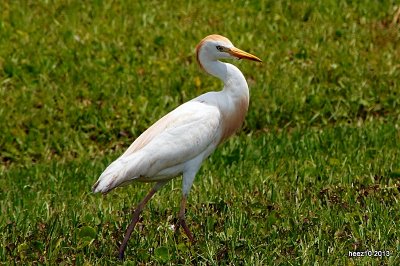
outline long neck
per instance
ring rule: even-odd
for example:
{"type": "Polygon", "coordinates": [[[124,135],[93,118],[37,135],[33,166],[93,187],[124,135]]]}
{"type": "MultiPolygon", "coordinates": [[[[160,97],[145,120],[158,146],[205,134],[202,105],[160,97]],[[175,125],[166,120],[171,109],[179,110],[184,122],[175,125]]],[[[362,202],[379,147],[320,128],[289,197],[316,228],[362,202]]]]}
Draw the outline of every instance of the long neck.
{"type": "Polygon", "coordinates": [[[221,141],[225,140],[241,127],[248,109],[249,103],[249,92],[247,83],[241,71],[235,66],[231,64],[218,61],[204,60],[203,62],[200,58],[200,63],[204,70],[223,81],[224,87],[220,94],[225,101],[219,103],[219,107],[223,116],[223,120],[221,141]]]}
{"type": "Polygon", "coordinates": [[[235,66],[231,64],[222,62],[217,60],[210,60],[199,58],[200,63],[204,70],[208,73],[220,79],[224,84],[223,91],[231,96],[235,100],[239,98],[249,100],[249,92],[247,83],[245,78],[240,70],[235,66]]]}

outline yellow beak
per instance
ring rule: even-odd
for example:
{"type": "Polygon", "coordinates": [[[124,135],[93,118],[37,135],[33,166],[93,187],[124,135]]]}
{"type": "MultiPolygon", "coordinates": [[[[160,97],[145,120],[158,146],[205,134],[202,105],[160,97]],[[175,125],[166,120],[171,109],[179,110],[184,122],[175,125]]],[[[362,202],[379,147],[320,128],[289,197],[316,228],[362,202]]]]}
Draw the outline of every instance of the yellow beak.
{"type": "Polygon", "coordinates": [[[234,56],[241,59],[246,59],[254,61],[262,62],[262,60],[255,56],[251,54],[241,50],[235,47],[231,47],[233,48],[229,48],[229,50],[227,52],[233,56],[234,56]]]}

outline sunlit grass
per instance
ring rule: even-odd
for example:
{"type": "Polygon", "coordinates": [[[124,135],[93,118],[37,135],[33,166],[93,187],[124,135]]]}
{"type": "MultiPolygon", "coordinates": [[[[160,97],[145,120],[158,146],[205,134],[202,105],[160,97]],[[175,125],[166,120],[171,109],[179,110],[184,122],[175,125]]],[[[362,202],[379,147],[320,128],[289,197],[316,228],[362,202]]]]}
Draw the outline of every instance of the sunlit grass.
{"type": "Polygon", "coordinates": [[[399,23],[392,23],[397,7],[392,1],[368,1],[350,4],[346,1],[279,1],[215,2],[168,1],[124,2],[96,1],[89,3],[77,1],[8,1],[0,4],[0,221],[0,261],[5,263],[74,264],[105,264],[117,262],[116,252],[130,218],[130,212],[151,187],[140,183],[118,189],[104,197],[92,194],[90,188],[107,165],[124,151],[135,138],[160,117],[180,104],[204,92],[221,88],[220,82],[202,73],[195,62],[194,47],[207,34],[218,33],[229,37],[235,45],[262,58],[263,64],[239,61],[235,62],[247,78],[251,92],[251,104],[243,130],[217,150],[204,164],[197,177],[189,198],[187,218],[198,243],[192,246],[183,234],[175,235],[170,229],[178,211],[181,192],[181,178],[174,180],[158,193],[143,212],[143,218],[131,237],[126,254],[128,264],[229,264],[265,265],[272,264],[312,264],[316,262],[323,265],[380,264],[398,265],[399,261],[400,117],[400,34],[399,23]],[[388,250],[391,257],[348,258],[349,251],[388,250]]]}

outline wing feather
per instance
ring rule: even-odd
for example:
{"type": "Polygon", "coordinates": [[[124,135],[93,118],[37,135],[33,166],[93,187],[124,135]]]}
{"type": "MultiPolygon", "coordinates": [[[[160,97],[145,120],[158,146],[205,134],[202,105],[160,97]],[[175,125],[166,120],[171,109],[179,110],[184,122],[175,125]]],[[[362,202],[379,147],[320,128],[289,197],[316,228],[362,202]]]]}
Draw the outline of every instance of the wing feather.
{"type": "Polygon", "coordinates": [[[221,137],[221,115],[219,109],[215,106],[196,101],[190,101],[180,106],[159,120],[139,136],[124,153],[105,170],[93,188],[94,192],[107,192],[113,188],[127,182],[140,177],[152,177],[164,169],[181,164],[199,155],[211,146],[217,146],[221,137]]]}

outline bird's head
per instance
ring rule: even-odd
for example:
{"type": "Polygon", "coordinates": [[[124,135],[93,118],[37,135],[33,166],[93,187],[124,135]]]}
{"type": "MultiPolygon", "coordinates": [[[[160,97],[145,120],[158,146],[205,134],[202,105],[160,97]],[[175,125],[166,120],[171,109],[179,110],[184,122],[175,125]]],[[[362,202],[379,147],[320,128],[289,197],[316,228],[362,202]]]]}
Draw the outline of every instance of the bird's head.
{"type": "Polygon", "coordinates": [[[240,59],[246,59],[254,61],[262,62],[262,60],[255,56],[251,54],[241,50],[237,48],[232,44],[230,40],[223,36],[215,34],[206,37],[197,45],[196,50],[197,56],[197,60],[201,66],[200,57],[204,57],[211,61],[215,61],[219,59],[233,59],[231,58],[240,59]]]}

